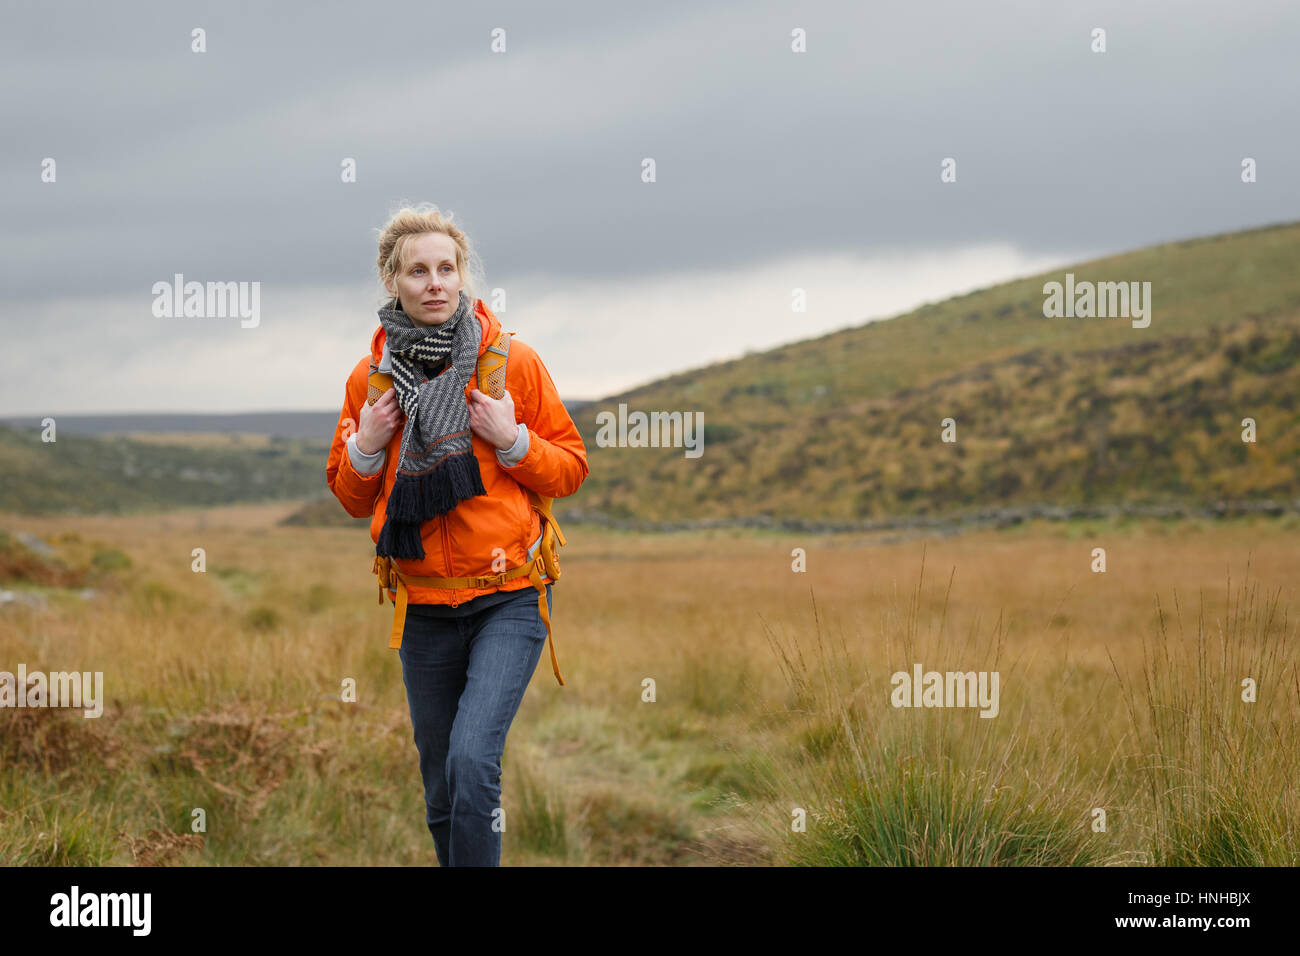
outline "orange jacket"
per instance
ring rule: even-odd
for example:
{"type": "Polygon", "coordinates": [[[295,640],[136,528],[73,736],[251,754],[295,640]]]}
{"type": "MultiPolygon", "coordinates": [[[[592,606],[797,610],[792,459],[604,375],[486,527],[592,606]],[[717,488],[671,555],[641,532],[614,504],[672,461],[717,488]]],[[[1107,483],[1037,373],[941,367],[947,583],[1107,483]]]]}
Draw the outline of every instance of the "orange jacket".
{"type": "MultiPolygon", "coordinates": [[[[471,438],[486,495],[465,499],[448,513],[425,522],[420,529],[426,559],[393,559],[397,569],[407,574],[424,577],[466,577],[495,574],[527,562],[527,550],[540,534],[540,519],[531,506],[523,485],[543,495],[559,498],[574,494],[589,473],[585,446],[537,352],[516,337],[511,339],[505,385],[514,403],[516,421],[527,424],[528,452],[516,466],[506,467],[497,460],[496,449],[476,433],[471,438]],[[492,567],[497,548],[504,550],[505,564],[492,567]]],[[[326,472],[328,486],[352,517],[371,516],[370,535],[376,543],[384,523],[388,497],[395,479],[405,416],[388,444],[384,467],[372,476],[358,475],[347,452],[346,440],[360,425],[360,410],[367,397],[370,364],[381,361],[385,332],[381,324],[372,335],[370,354],[360,360],[347,378],[344,403],[332,442],[326,472]]],[[[458,605],[495,590],[513,590],[533,586],[526,575],[499,586],[458,589],[409,586],[409,602],[458,605]]],[[[479,356],[500,332],[501,323],[480,299],[475,302],[475,313],[484,330],[479,356]]],[[[477,384],[477,367],[465,389],[466,399],[477,384]]]]}

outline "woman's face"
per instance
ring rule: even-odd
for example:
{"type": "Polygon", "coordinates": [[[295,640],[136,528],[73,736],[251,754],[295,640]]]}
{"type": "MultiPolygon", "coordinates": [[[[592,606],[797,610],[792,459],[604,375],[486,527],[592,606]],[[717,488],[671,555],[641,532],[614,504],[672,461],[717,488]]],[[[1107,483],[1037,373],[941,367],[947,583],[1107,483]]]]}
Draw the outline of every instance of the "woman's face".
{"type": "Polygon", "coordinates": [[[389,293],[397,295],[404,311],[415,325],[431,326],[441,324],[451,317],[457,308],[463,281],[457,266],[455,242],[444,233],[428,233],[410,237],[405,244],[405,264],[402,270],[386,284],[389,293]]]}

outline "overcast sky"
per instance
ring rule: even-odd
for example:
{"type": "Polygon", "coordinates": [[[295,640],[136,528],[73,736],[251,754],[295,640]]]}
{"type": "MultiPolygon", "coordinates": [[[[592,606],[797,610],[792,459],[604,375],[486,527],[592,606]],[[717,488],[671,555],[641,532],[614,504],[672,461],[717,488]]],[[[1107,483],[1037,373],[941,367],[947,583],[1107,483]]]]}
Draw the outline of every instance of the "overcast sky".
{"type": "Polygon", "coordinates": [[[375,264],[377,231],[400,200],[434,202],[464,225],[485,264],[488,290],[505,290],[504,325],[537,349],[565,399],[596,399],[654,378],[896,313],[999,281],[1142,245],[1299,218],[1300,5],[1287,2],[852,2],[460,3],[4,3],[0,7],[0,209],[0,415],[106,412],[339,409],[348,372],[367,349],[381,299],[375,264]],[[260,283],[260,319],[154,317],[152,287],[181,273],[186,281],[260,283]],[[1259,182],[1241,183],[1240,161],[1256,158],[1259,182]],[[957,182],[939,182],[944,157],[957,159],[957,182]],[[807,312],[790,310],[794,287],[807,290],[807,312]],[[356,160],[357,183],[340,181],[344,159],[356,160]],[[1094,27],[1106,29],[1106,53],[1092,52],[1094,27]],[[206,53],[191,52],[193,29],[206,31],[206,53]],[[794,30],[806,31],[806,53],[791,52],[794,30]],[[656,182],[641,181],[644,158],[654,158],[656,182]],[[55,160],[55,182],[41,181],[45,160],[55,160]],[[491,51],[496,29],[504,30],[506,52],[491,51]]]}

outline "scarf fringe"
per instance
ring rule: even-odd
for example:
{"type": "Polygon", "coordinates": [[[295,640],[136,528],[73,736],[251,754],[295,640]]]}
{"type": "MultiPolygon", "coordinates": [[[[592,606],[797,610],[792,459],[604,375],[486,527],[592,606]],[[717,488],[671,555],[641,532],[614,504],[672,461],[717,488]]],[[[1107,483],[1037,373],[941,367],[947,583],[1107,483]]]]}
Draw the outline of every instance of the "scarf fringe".
{"type": "Polygon", "coordinates": [[[434,517],[445,514],[467,498],[486,495],[477,461],[471,449],[464,452],[450,455],[431,471],[417,477],[405,475],[399,469],[387,502],[385,522],[376,544],[376,555],[381,556],[423,560],[426,556],[420,533],[422,523],[434,517]]]}

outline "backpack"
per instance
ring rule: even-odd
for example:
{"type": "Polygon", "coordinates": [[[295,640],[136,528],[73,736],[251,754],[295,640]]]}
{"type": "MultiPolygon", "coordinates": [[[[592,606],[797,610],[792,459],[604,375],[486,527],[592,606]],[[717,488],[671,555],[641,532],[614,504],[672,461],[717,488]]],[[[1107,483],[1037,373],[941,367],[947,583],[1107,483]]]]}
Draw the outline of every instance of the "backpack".
{"type": "MultiPolygon", "coordinates": [[[[380,605],[384,602],[385,591],[394,592],[395,617],[389,644],[389,648],[400,648],[408,599],[407,585],[457,589],[478,588],[502,584],[517,577],[527,575],[538,592],[539,613],[546,627],[553,670],[560,685],[564,685],[556,656],[543,576],[557,581],[561,573],[556,549],[567,542],[552,512],[553,499],[525,486],[531,506],[540,516],[541,534],[528,549],[528,560],[518,567],[496,574],[473,577],[447,578],[413,576],[399,571],[391,558],[376,556],[372,568],[378,579],[380,605]]],[[[504,394],[510,337],[516,333],[502,331],[479,359],[477,370],[478,388],[497,400],[504,394]]],[[[371,363],[367,403],[373,405],[392,385],[391,375],[381,371],[371,363]]]]}

